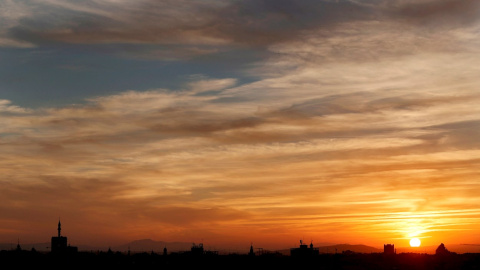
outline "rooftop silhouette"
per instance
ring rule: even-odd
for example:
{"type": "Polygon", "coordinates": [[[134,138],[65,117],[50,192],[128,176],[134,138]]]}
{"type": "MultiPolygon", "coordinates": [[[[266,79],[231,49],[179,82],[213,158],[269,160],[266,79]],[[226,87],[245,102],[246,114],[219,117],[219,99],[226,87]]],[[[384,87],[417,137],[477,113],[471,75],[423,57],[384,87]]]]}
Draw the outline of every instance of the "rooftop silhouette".
{"type": "Polygon", "coordinates": [[[319,249],[313,247],[313,243],[309,243],[311,244],[309,246],[305,244],[304,244],[302,240],[300,240],[300,244],[299,248],[292,248],[290,251],[291,256],[298,256],[302,257],[309,256],[314,256],[319,255],[319,249]]]}

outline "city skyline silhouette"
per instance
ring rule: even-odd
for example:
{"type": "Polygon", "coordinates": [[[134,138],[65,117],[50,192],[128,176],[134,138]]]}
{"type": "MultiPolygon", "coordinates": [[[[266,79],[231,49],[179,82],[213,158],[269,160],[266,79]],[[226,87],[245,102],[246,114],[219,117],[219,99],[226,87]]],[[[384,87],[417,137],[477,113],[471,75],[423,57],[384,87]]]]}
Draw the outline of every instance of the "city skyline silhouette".
{"type": "Polygon", "coordinates": [[[239,253],[233,252],[222,254],[217,251],[205,249],[203,243],[192,244],[191,249],[178,252],[169,252],[166,245],[161,254],[152,250],[148,252],[131,252],[130,247],[127,252],[114,251],[110,248],[106,251],[80,251],[76,248],[66,244],[68,238],[61,235],[61,222],[59,221],[57,227],[58,234],[51,238],[51,252],[41,252],[33,248],[29,250],[22,249],[19,240],[15,249],[7,250],[0,249],[0,260],[3,265],[22,267],[47,267],[52,268],[73,266],[78,267],[104,267],[122,269],[145,269],[150,267],[165,269],[181,269],[193,267],[206,267],[210,269],[223,269],[233,267],[238,267],[254,269],[262,269],[266,267],[314,267],[320,269],[378,269],[476,269],[480,260],[480,253],[472,253],[458,254],[448,250],[442,242],[437,248],[434,254],[404,252],[398,253],[393,244],[385,244],[383,252],[373,252],[367,253],[348,250],[332,253],[324,253],[315,248],[312,242],[308,245],[301,240],[298,247],[291,248],[289,254],[283,254],[279,251],[266,251],[259,247],[255,253],[253,243],[251,243],[248,253],[239,253]]]}
{"type": "MultiPolygon", "coordinates": [[[[173,242],[156,241],[149,239],[142,239],[133,241],[120,246],[96,247],[83,244],[80,251],[103,251],[128,253],[132,252],[139,253],[149,251],[153,253],[162,251],[163,255],[167,255],[169,250],[174,253],[189,253],[193,255],[206,254],[224,255],[240,253],[238,254],[258,255],[275,253],[285,255],[289,255],[298,257],[315,256],[322,254],[354,253],[363,254],[381,253],[390,255],[397,254],[397,249],[394,244],[384,244],[382,249],[376,248],[361,244],[354,245],[350,244],[334,244],[328,245],[322,244],[314,246],[313,239],[308,245],[302,240],[300,240],[300,246],[273,250],[265,249],[262,247],[253,247],[252,241],[248,250],[243,247],[232,248],[227,246],[217,250],[205,249],[203,241],[199,243],[173,242]]],[[[49,246],[44,246],[48,243],[36,243],[38,244],[27,243],[27,246],[32,247],[23,250],[33,250],[43,252],[51,252],[57,254],[70,254],[79,252],[79,246],[72,246],[68,238],[61,233],[62,227],[60,218],[57,225],[57,235],[51,237],[51,241],[49,246]]],[[[460,253],[480,253],[480,245],[452,245],[454,251],[449,251],[443,243],[437,246],[399,247],[399,253],[439,254],[460,253]]],[[[18,237],[16,247],[11,243],[0,243],[0,250],[22,250],[20,239],[18,237]]]]}

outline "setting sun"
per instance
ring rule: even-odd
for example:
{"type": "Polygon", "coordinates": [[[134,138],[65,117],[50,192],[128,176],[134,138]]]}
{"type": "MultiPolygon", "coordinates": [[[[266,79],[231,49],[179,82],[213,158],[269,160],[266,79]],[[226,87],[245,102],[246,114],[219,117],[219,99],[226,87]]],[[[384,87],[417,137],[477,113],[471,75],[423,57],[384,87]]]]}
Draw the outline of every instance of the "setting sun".
{"type": "Polygon", "coordinates": [[[421,243],[421,241],[417,238],[412,238],[410,241],[410,246],[413,247],[419,247],[421,243]]]}

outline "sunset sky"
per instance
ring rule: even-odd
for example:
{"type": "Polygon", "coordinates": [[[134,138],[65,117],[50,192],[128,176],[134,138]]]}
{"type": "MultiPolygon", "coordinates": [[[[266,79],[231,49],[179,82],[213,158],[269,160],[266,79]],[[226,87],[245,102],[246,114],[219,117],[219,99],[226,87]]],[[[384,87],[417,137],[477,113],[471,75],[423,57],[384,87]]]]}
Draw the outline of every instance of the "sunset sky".
{"type": "Polygon", "coordinates": [[[219,248],[259,246],[272,249],[296,246],[300,238],[307,242],[364,244],[383,249],[384,242],[406,247],[413,236],[419,238],[423,245],[480,244],[480,0],[148,0],[0,0],[0,242],[48,242],[55,233],[59,217],[71,245],[116,245],[143,238],[165,241],[200,242],[219,248]]]}

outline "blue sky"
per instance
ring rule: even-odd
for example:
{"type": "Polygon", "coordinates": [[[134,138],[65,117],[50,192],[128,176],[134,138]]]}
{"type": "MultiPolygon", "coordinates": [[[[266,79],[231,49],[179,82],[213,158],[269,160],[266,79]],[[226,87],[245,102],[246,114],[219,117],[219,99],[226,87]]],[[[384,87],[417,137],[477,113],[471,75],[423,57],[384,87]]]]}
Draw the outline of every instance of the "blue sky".
{"type": "MultiPolygon", "coordinates": [[[[200,76],[223,78],[235,77],[244,82],[250,82],[257,78],[253,75],[245,74],[245,70],[250,63],[258,61],[257,52],[239,50],[232,54],[220,53],[208,56],[209,59],[204,59],[200,56],[195,59],[172,61],[167,61],[132,58],[123,58],[108,53],[104,53],[77,46],[66,46],[19,49],[5,48],[1,50],[2,65],[0,79],[2,98],[9,99],[22,106],[37,108],[47,106],[61,106],[79,103],[84,103],[86,98],[132,90],[145,90],[163,88],[175,91],[183,88],[189,82],[200,76]]],[[[260,59],[264,56],[260,53],[260,59]]]]}

